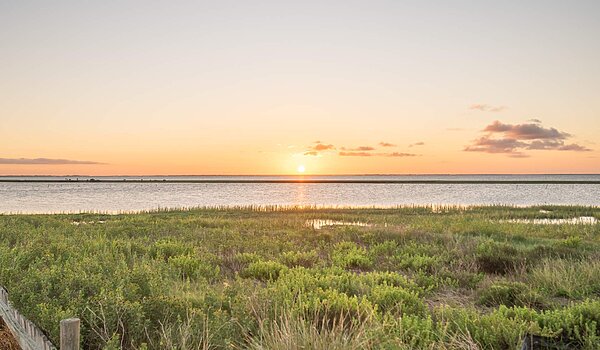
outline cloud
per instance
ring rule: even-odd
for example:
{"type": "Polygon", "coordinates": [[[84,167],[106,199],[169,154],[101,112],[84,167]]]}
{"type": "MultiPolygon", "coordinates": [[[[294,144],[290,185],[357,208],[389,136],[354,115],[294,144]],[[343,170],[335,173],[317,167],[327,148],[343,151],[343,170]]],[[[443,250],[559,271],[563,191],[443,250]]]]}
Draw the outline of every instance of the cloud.
{"type": "Polygon", "coordinates": [[[350,152],[342,151],[338,153],[341,156],[353,156],[364,157],[368,157],[376,155],[377,154],[366,152],[350,152]]]}
{"type": "Polygon", "coordinates": [[[406,153],[395,152],[391,153],[382,153],[360,152],[348,152],[342,151],[337,154],[340,156],[364,157],[382,156],[387,157],[409,157],[416,156],[416,154],[406,153]]]}
{"type": "Polygon", "coordinates": [[[492,139],[488,136],[484,136],[474,141],[473,144],[466,147],[465,151],[479,152],[494,153],[513,153],[516,149],[524,147],[526,144],[519,141],[515,139],[492,139]]]}
{"type": "Polygon", "coordinates": [[[540,125],[537,119],[535,123],[513,124],[506,124],[499,121],[495,121],[481,130],[487,134],[475,140],[471,144],[465,147],[464,151],[474,152],[497,153],[501,153],[518,158],[529,157],[522,151],[531,150],[538,150],[573,151],[580,152],[591,151],[591,149],[585,147],[577,144],[567,144],[565,140],[573,136],[569,133],[560,131],[553,127],[546,128],[540,125]]]}
{"type": "Polygon", "coordinates": [[[307,151],[303,154],[305,155],[310,156],[317,156],[320,154],[316,151],[307,151]]]}
{"type": "Polygon", "coordinates": [[[422,146],[426,144],[423,142],[415,142],[417,143],[410,144],[409,147],[420,146],[422,146]]]}
{"type": "Polygon", "coordinates": [[[0,158],[0,164],[23,165],[100,165],[106,163],[103,163],[92,161],[70,160],[66,159],[60,159],[38,158],[0,158]]]}
{"type": "Polygon", "coordinates": [[[562,140],[571,137],[571,135],[565,132],[561,132],[554,128],[545,128],[537,124],[532,123],[526,124],[519,124],[515,125],[509,124],[504,124],[499,121],[495,121],[486,127],[483,131],[494,133],[503,133],[507,136],[514,138],[531,140],[542,139],[562,140]]]}
{"type": "Polygon", "coordinates": [[[503,106],[493,106],[485,104],[474,104],[470,106],[471,111],[472,110],[476,110],[484,112],[499,112],[503,111],[507,109],[507,107],[503,106]]]}
{"type": "MultiPolygon", "coordinates": [[[[415,156],[417,154],[396,152],[374,152],[378,149],[372,146],[344,147],[337,148],[333,145],[320,142],[315,142],[314,145],[309,146],[303,154],[306,156],[319,156],[324,152],[339,150],[337,155],[343,157],[406,157],[415,156]]],[[[378,143],[383,147],[396,147],[396,145],[384,142],[378,143]]],[[[422,144],[421,142],[416,144],[422,144]]]]}
{"type": "Polygon", "coordinates": [[[319,143],[312,147],[313,150],[318,151],[332,150],[336,148],[331,144],[325,144],[319,143]]]}
{"type": "Polygon", "coordinates": [[[316,141],[315,140],[314,145],[309,146],[304,153],[304,155],[315,156],[317,156],[322,152],[330,150],[335,150],[335,146],[331,144],[325,144],[320,142],[322,141],[316,141]]]}
{"type": "Polygon", "coordinates": [[[354,148],[350,148],[342,147],[341,150],[346,151],[371,151],[376,150],[376,148],[369,146],[361,146],[354,148]]]}
{"type": "Polygon", "coordinates": [[[392,152],[394,153],[388,153],[383,155],[390,157],[412,157],[417,156],[416,154],[408,153],[392,152]]]}
{"type": "Polygon", "coordinates": [[[592,149],[576,144],[569,144],[567,145],[563,145],[559,147],[558,146],[558,150],[565,151],[579,151],[583,152],[592,151],[592,149]]]}
{"type": "Polygon", "coordinates": [[[533,118],[534,119],[530,119],[527,121],[540,124],[543,122],[539,119],[533,118]]]}

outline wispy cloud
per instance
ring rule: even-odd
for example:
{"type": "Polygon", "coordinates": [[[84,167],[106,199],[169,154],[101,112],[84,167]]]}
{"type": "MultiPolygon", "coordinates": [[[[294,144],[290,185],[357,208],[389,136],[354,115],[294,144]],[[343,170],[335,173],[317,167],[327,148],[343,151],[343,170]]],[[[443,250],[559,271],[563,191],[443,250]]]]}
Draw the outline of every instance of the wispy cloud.
{"type": "Polygon", "coordinates": [[[475,110],[483,112],[499,112],[503,111],[507,109],[507,107],[503,106],[494,106],[486,104],[474,104],[470,106],[470,110],[475,110]]]}
{"type": "Polygon", "coordinates": [[[420,146],[422,146],[426,144],[423,142],[415,142],[417,143],[410,144],[409,147],[420,146]]]}
{"type": "Polygon", "coordinates": [[[21,165],[97,165],[106,164],[100,162],[80,160],[57,159],[43,158],[0,158],[0,164],[21,165]]]}
{"type": "Polygon", "coordinates": [[[305,154],[303,155],[312,156],[317,156],[320,154],[316,151],[307,151],[303,153],[305,154]]]}
{"type": "MultiPolygon", "coordinates": [[[[320,141],[313,143],[313,145],[309,146],[303,154],[307,156],[321,156],[322,153],[338,150],[337,155],[343,157],[407,157],[418,156],[412,153],[392,152],[377,152],[377,147],[367,146],[349,147],[345,146],[341,147],[336,147],[331,144],[327,144],[320,141]]],[[[379,145],[382,147],[397,147],[397,145],[380,141],[379,145]]],[[[414,145],[422,145],[422,142],[419,142],[414,145]]]]}
{"type": "Polygon", "coordinates": [[[398,152],[394,152],[392,153],[388,153],[384,154],[385,156],[392,157],[412,157],[417,156],[417,154],[407,153],[398,152]]]}
{"type": "Polygon", "coordinates": [[[340,156],[362,157],[373,157],[377,156],[390,157],[410,157],[417,156],[416,154],[408,153],[395,152],[391,153],[382,153],[360,152],[348,152],[342,151],[337,154],[340,156]]]}
{"type": "Polygon", "coordinates": [[[325,144],[319,143],[319,144],[314,145],[312,149],[316,151],[332,150],[336,148],[331,144],[325,144]]]}
{"type": "Polygon", "coordinates": [[[365,157],[369,157],[374,156],[377,154],[366,152],[352,152],[342,151],[338,153],[341,156],[350,156],[365,157]]]}
{"type": "Polygon", "coordinates": [[[592,151],[588,148],[575,143],[567,144],[566,140],[572,137],[572,135],[552,127],[547,128],[540,125],[539,120],[532,123],[516,124],[506,124],[499,121],[495,121],[481,130],[487,134],[473,141],[471,145],[466,146],[464,150],[472,152],[499,153],[507,154],[512,157],[525,157],[529,156],[523,151],[532,150],[536,150],[574,151],[579,152],[592,151]]]}
{"type": "Polygon", "coordinates": [[[318,156],[321,152],[331,150],[335,150],[335,146],[331,144],[320,143],[322,142],[320,141],[316,141],[315,140],[314,145],[309,146],[307,149],[304,153],[304,155],[314,156],[318,156]]]}
{"type": "Polygon", "coordinates": [[[351,148],[341,147],[341,150],[346,151],[371,151],[376,150],[376,148],[369,146],[358,146],[360,147],[351,148]]]}

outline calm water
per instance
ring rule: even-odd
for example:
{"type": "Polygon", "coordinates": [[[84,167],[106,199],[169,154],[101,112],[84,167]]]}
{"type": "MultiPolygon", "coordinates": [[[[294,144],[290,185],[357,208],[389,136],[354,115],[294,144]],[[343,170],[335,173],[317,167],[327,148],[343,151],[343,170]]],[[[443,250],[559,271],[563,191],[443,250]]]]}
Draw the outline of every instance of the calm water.
{"type": "MultiPolygon", "coordinates": [[[[592,184],[363,184],[254,183],[194,183],[190,184],[166,183],[0,183],[0,213],[44,213],[89,211],[106,212],[134,211],[161,208],[234,205],[306,205],[341,206],[382,206],[438,204],[472,205],[485,204],[531,205],[540,204],[571,204],[600,206],[600,185],[592,184]]],[[[420,180],[569,180],[585,180],[600,181],[600,175],[408,175],[404,176],[327,176],[309,177],[315,179],[420,180]]],[[[228,176],[223,179],[286,179],[294,177],[266,177],[228,176]]],[[[214,179],[218,177],[144,177],[143,179],[214,179]]],[[[142,179],[139,177],[111,177],[111,179],[142,179]]],[[[31,177],[37,180],[45,178],[31,177]]],[[[47,179],[65,179],[61,177],[47,179]]]]}

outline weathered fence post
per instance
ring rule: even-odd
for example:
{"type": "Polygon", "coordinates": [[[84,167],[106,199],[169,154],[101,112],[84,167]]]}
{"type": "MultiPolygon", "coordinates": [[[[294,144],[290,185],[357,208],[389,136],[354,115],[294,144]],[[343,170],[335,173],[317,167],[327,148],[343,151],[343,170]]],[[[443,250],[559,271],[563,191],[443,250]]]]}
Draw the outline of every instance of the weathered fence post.
{"type": "Polygon", "coordinates": [[[79,350],[80,342],[80,320],[77,318],[71,318],[60,321],[60,350],[79,350]]]}

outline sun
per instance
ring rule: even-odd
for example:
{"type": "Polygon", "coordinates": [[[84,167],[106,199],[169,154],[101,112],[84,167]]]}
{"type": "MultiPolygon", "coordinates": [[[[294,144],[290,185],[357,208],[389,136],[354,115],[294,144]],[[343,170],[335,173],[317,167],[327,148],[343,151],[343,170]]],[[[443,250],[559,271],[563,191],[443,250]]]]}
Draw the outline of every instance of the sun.
{"type": "Polygon", "coordinates": [[[297,168],[297,172],[300,173],[304,173],[305,171],[306,170],[304,165],[299,165],[297,168]]]}

